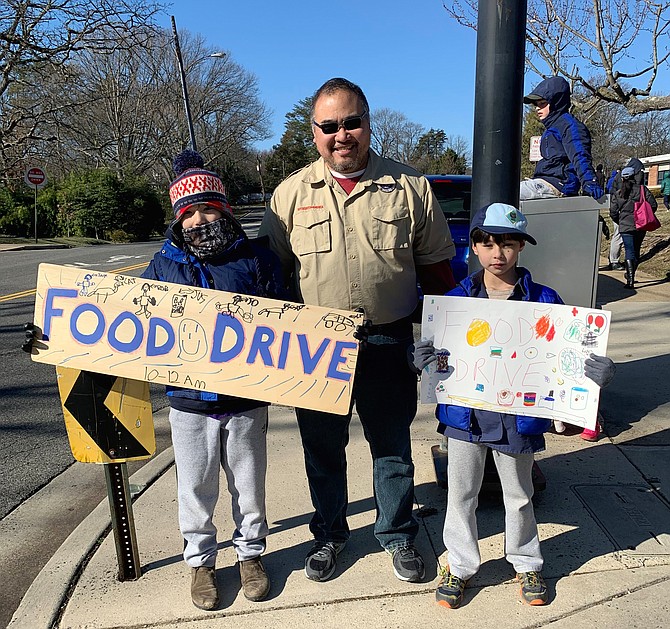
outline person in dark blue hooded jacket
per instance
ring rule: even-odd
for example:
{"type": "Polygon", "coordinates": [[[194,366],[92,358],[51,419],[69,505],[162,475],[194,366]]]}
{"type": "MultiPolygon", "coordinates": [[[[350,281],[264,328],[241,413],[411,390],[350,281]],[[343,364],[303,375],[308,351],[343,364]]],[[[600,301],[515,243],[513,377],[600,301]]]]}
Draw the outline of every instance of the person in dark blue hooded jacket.
{"type": "MultiPolygon", "coordinates": [[[[191,595],[194,606],[207,610],[215,609],[219,601],[215,567],[218,546],[213,514],[218,499],[220,468],[224,469],[231,495],[232,515],[235,526],[232,543],[237,555],[243,594],[250,600],[257,601],[265,598],[271,586],[260,557],[265,548],[268,531],[265,505],[267,406],[264,402],[199,390],[167,386],[167,392],[171,407],[169,417],[177,472],[179,523],[184,541],[184,559],[191,570],[191,595]]],[[[185,151],[174,158],[173,167],[177,177],[170,185],[170,195],[175,217],[167,232],[167,239],[142,276],[147,279],[231,292],[244,301],[253,296],[285,298],[279,260],[272,252],[249,240],[235,217],[225,196],[223,184],[217,174],[204,169],[202,157],[193,151],[185,151]]]]}
{"type": "Polygon", "coordinates": [[[604,196],[603,187],[599,184],[592,164],[591,147],[591,136],[586,126],[569,113],[571,104],[569,83],[561,77],[554,76],[544,80],[533,89],[531,93],[524,97],[524,103],[534,105],[538,116],[546,128],[541,138],[540,147],[541,159],[537,163],[533,178],[522,181],[520,187],[520,200],[578,195],[581,187],[582,191],[597,200],[604,196]]]}

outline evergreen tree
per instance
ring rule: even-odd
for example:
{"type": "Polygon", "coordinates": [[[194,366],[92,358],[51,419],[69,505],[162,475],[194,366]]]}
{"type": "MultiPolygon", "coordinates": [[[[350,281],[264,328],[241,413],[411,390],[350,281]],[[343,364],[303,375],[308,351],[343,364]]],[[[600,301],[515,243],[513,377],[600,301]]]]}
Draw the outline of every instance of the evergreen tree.
{"type": "Polygon", "coordinates": [[[545,129],[543,124],[536,115],[534,106],[529,106],[524,113],[523,122],[522,139],[521,179],[532,177],[535,170],[536,162],[531,162],[529,158],[530,152],[531,137],[536,136],[541,136],[545,129]]]}
{"type": "Polygon", "coordinates": [[[465,174],[467,166],[467,159],[465,155],[459,153],[448,145],[448,137],[442,129],[431,129],[418,139],[417,146],[412,155],[411,165],[421,172],[427,174],[465,174]]]}
{"type": "Polygon", "coordinates": [[[272,190],[288,175],[297,170],[318,159],[319,155],[313,142],[313,136],[311,120],[311,96],[300,100],[294,108],[286,114],[285,130],[279,144],[274,146],[270,155],[265,161],[264,174],[266,188],[272,190]]]}

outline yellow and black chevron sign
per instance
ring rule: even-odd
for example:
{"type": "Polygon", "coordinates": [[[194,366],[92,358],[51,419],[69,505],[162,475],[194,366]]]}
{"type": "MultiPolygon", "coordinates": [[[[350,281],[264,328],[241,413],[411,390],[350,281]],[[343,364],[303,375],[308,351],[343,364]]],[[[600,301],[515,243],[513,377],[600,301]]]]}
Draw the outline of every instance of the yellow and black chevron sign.
{"type": "Polygon", "coordinates": [[[150,458],[155,451],[155,437],[148,383],[130,379],[57,366],[57,376],[60,396],[71,449],[75,459],[80,462],[115,463],[150,458]]]}

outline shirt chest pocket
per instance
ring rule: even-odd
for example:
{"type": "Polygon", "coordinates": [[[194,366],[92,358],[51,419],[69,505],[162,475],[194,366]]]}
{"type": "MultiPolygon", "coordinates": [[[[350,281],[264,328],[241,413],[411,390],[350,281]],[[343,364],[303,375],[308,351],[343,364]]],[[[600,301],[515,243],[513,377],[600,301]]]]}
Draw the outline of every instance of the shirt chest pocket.
{"type": "Polygon", "coordinates": [[[328,210],[324,208],[297,211],[293,217],[293,229],[291,233],[291,243],[293,251],[299,256],[315,253],[328,252],[332,250],[331,236],[331,228],[330,215],[328,210]]]}
{"type": "Polygon", "coordinates": [[[372,219],[372,237],[374,250],[408,249],[410,245],[410,234],[411,222],[408,208],[401,206],[384,206],[382,207],[371,208],[370,212],[372,219]]]}

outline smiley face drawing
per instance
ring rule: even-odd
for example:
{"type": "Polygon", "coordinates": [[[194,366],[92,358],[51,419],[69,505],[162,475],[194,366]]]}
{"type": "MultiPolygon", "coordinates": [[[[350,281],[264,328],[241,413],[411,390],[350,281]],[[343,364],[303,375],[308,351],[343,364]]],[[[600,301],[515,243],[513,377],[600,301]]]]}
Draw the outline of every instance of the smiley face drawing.
{"type": "Polygon", "coordinates": [[[178,344],[179,348],[178,357],[185,361],[195,362],[205,357],[208,351],[208,345],[204,327],[196,321],[191,319],[183,319],[180,323],[178,330],[178,344]]]}

